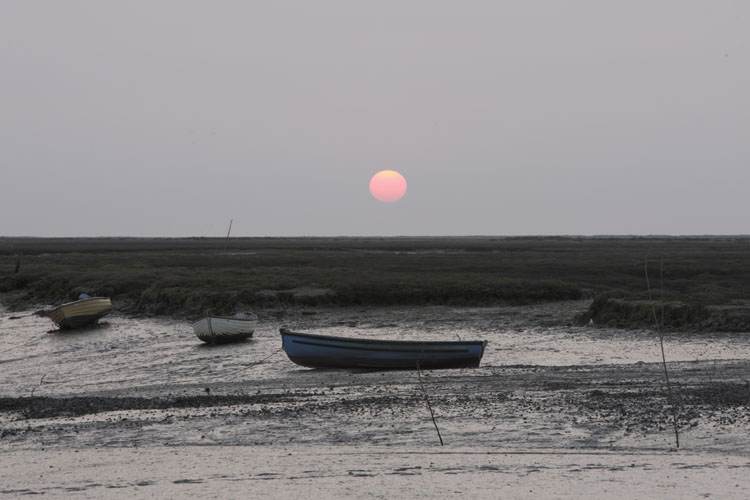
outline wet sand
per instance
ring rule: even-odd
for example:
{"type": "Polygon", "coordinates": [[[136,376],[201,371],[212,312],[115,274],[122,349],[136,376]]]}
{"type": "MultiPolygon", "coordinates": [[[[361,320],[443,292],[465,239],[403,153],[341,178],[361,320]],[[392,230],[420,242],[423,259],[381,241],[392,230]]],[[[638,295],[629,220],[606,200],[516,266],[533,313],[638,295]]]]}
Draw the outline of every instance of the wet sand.
{"type": "Polygon", "coordinates": [[[0,454],[0,494],[9,496],[36,493],[77,498],[163,497],[256,498],[314,494],[329,498],[447,498],[462,494],[469,498],[745,498],[750,495],[750,411],[750,339],[736,335],[668,336],[666,348],[679,405],[680,447],[677,451],[656,337],[649,332],[554,326],[585,303],[524,307],[478,308],[394,308],[371,310],[292,311],[263,317],[254,340],[235,345],[206,347],[196,340],[186,323],[163,319],[129,319],[115,315],[91,330],[69,334],[47,333],[51,326],[45,318],[15,313],[0,317],[0,454]],[[424,386],[445,446],[440,445],[416,372],[367,372],[304,369],[291,363],[281,350],[277,329],[281,324],[304,331],[397,338],[478,338],[491,342],[480,369],[423,371],[424,386]]]}
{"type": "Polygon", "coordinates": [[[260,448],[203,446],[133,449],[61,450],[38,452],[19,452],[4,456],[4,467],[7,472],[2,492],[9,496],[43,493],[53,497],[88,498],[454,498],[607,498],[636,499],[747,498],[748,460],[732,456],[683,452],[678,454],[659,452],[558,452],[554,450],[524,451],[500,451],[478,447],[444,451],[433,448],[387,449],[367,447],[266,447],[260,448]],[[12,474],[22,470],[26,478],[12,474]]]}

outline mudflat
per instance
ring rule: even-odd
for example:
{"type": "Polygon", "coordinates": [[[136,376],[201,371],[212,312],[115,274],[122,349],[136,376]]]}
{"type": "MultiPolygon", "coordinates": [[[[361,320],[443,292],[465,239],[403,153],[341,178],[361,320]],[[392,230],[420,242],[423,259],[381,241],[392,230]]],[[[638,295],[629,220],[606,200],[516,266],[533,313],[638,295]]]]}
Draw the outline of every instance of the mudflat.
{"type": "Polygon", "coordinates": [[[334,498],[449,498],[460,494],[472,498],[747,498],[749,486],[750,450],[747,437],[750,426],[750,341],[740,334],[667,334],[665,344],[673,395],[669,404],[657,336],[650,331],[564,325],[565,319],[588,307],[587,300],[523,306],[290,309],[281,316],[262,314],[253,340],[210,348],[197,340],[186,321],[164,318],[134,318],[115,314],[90,329],[67,333],[54,331],[48,319],[21,311],[0,315],[0,451],[3,457],[0,494],[11,496],[39,493],[77,498],[164,497],[262,498],[298,495],[334,498]],[[281,350],[280,325],[303,331],[353,336],[407,339],[473,339],[489,341],[481,367],[474,369],[422,371],[422,386],[416,371],[309,370],[292,364],[281,350]],[[672,418],[676,413],[680,445],[677,449],[672,418]]]}

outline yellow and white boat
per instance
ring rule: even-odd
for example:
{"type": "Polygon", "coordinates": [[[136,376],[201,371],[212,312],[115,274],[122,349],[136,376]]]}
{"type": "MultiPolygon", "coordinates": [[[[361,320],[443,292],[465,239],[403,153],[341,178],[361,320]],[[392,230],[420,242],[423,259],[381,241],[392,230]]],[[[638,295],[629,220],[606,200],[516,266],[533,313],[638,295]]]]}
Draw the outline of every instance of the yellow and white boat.
{"type": "Polygon", "coordinates": [[[106,297],[89,297],[61,305],[48,312],[48,315],[57,326],[62,329],[73,328],[78,328],[93,323],[111,311],[112,306],[110,298],[106,297]]]}

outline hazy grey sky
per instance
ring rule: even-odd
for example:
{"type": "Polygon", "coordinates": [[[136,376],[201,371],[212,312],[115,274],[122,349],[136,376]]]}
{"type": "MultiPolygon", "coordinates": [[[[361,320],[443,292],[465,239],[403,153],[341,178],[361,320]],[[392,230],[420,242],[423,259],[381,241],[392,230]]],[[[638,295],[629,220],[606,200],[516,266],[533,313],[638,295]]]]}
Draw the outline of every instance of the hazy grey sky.
{"type": "Polygon", "coordinates": [[[235,236],[327,235],[712,234],[750,233],[750,5],[747,1],[427,1],[61,1],[3,0],[0,4],[0,235],[73,236],[223,236],[231,219],[235,236]],[[408,183],[407,195],[394,205],[377,202],[368,193],[369,178],[383,168],[401,171],[408,183]]]}

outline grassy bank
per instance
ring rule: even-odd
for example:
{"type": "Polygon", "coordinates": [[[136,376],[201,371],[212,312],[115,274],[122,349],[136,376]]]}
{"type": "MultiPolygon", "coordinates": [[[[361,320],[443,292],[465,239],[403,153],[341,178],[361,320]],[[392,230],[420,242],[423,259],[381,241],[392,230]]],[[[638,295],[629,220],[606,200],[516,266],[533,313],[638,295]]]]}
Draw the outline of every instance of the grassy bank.
{"type": "Polygon", "coordinates": [[[637,316],[632,310],[618,315],[614,305],[648,300],[644,270],[644,258],[649,254],[651,286],[671,304],[679,304],[693,311],[743,306],[750,293],[750,238],[505,238],[475,237],[471,238],[233,238],[228,240],[203,238],[165,239],[116,238],[76,239],[0,238],[0,292],[6,305],[14,309],[75,299],[81,292],[112,297],[118,309],[127,313],[191,316],[210,309],[220,313],[242,308],[275,308],[287,306],[413,305],[430,304],[479,305],[565,300],[586,297],[605,297],[612,302],[605,308],[600,301],[590,315],[597,321],[618,323],[637,316]],[[14,272],[20,255],[20,270],[14,272]]]}

